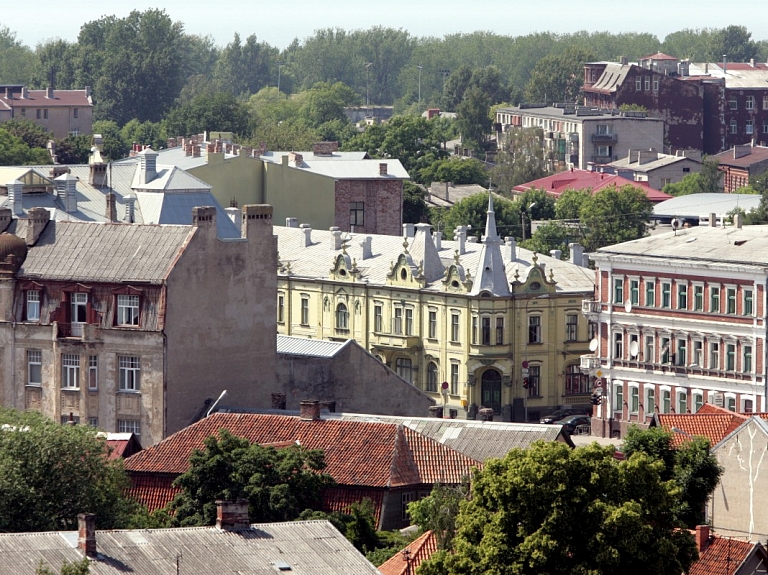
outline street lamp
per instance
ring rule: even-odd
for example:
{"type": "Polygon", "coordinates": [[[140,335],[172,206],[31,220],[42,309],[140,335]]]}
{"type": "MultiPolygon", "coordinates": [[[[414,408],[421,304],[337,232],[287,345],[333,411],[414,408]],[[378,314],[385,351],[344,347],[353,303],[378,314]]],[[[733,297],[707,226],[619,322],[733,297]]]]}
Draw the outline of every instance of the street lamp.
{"type": "Polygon", "coordinates": [[[368,116],[370,115],[369,98],[369,70],[373,63],[369,62],[365,64],[366,72],[366,115],[368,116]]]}
{"type": "Polygon", "coordinates": [[[418,101],[420,105],[421,99],[421,72],[423,68],[423,66],[421,65],[417,65],[418,71],[419,69],[418,76],[418,101]]]}
{"type": "Polygon", "coordinates": [[[526,210],[522,211],[521,215],[522,231],[522,241],[526,241],[525,213],[529,211],[534,207],[536,206],[536,202],[532,202],[527,208],[526,210]]]}

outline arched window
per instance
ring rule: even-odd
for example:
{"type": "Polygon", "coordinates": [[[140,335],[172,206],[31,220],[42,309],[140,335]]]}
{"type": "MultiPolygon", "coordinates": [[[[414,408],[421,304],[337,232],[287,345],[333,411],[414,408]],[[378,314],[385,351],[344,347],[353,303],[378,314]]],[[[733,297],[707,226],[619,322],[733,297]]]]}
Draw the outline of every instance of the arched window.
{"type": "Polygon", "coordinates": [[[590,392],[589,379],[588,374],[582,373],[579,364],[571,364],[566,367],[565,374],[565,395],[586,394],[590,392]]]}
{"type": "Polygon", "coordinates": [[[409,383],[412,383],[412,364],[410,358],[401,358],[396,359],[396,373],[404,380],[409,383]]]}
{"type": "Polygon", "coordinates": [[[343,330],[348,330],[348,321],[349,313],[347,307],[344,303],[338,303],[336,310],[336,329],[343,330]]]}
{"type": "Polygon", "coordinates": [[[429,362],[427,369],[427,386],[426,390],[429,392],[437,392],[437,388],[438,370],[436,364],[433,362],[429,362]]]}

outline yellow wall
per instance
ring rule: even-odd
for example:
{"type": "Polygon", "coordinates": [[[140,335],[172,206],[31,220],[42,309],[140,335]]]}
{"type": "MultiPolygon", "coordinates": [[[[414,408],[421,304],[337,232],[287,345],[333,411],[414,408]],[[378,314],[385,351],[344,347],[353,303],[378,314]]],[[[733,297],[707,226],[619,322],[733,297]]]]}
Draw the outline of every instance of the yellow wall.
{"type": "Polygon", "coordinates": [[[312,222],[312,226],[317,229],[328,229],[335,225],[335,180],[325,177],[294,167],[271,163],[264,163],[265,176],[265,197],[263,202],[272,205],[274,210],[274,220],[277,225],[284,225],[285,219],[289,217],[297,217],[299,223],[312,222]]]}
{"type": "Polygon", "coordinates": [[[239,206],[264,203],[263,178],[263,162],[259,159],[249,158],[245,156],[240,156],[226,160],[222,153],[209,153],[207,164],[191,169],[187,171],[211,186],[213,194],[222,206],[227,207],[234,198],[239,206]]]}

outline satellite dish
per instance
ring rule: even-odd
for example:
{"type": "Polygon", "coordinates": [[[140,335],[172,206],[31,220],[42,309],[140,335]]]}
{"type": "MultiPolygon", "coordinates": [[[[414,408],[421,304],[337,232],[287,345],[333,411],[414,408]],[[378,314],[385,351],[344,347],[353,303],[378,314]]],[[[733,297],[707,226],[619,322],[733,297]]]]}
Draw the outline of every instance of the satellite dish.
{"type": "Polygon", "coordinates": [[[680,220],[677,218],[673,218],[671,221],[671,225],[674,230],[677,230],[680,226],[680,220]]]}
{"type": "Polygon", "coordinates": [[[629,351],[632,358],[637,357],[639,352],[639,346],[637,341],[631,341],[629,347],[629,351]]]}
{"type": "Polygon", "coordinates": [[[630,313],[632,310],[632,304],[631,300],[627,299],[624,305],[624,308],[627,313],[630,313]]]}
{"type": "Polygon", "coordinates": [[[597,338],[593,338],[589,343],[589,350],[593,352],[597,350],[598,346],[598,342],[597,338]]]}

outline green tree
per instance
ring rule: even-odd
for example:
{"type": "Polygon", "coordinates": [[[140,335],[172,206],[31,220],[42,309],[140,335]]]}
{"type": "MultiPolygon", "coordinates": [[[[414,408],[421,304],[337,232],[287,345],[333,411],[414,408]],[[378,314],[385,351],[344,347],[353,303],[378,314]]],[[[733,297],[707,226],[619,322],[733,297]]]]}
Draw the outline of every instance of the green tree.
{"type": "Polygon", "coordinates": [[[559,197],[555,204],[555,217],[560,220],[578,220],[583,205],[588,202],[591,196],[591,191],[587,190],[566,189],[559,197]]]}
{"type": "Polygon", "coordinates": [[[46,149],[35,148],[31,148],[25,143],[23,139],[14,135],[4,128],[0,126],[0,165],[17,165],[40,164],[47,164],[51,163],[51,159],[46,149]]]}
{"type": "Polygon", "coordinates": [[[247,108],[245,104],[230,93],[224,92],[198,95],[190,101],[175,108],[166,116],[166,130],[174,135],[188,136],[206,131],[217,131],[232,132],[246,137],[250,135],[251,130],[247,108]]]}
{"type": "Polygon", "coordinates": [[[333,484],[332,478],[322,472],[325,467],[323,451],[309,450],[298,445],[280,449],[252,444],[246,439],[235,436],[223,428],[218,435],[205,438],[203,450],[196,450],[190,456],[190,468],[173,482],[183,490],[169,505],[169,510],[174,513],[173,524],[183,526],[212,525],[216,517],[216,500],[248,499],[251,521],[256,522],[287,521],[295,519],[306,509],[320,509],[320,490],[333,484]]]}
{"type": "Polygon", "coordinates": [[[11,31],[7,26],[0,25],[0,78],[5,84],[20,83],[29,83],[34,69],[35,59],[35,54],[27,47],[21,44],[16,38],[16,33],[11,31]]]}
{"type": "Polygon", "coordinates": [[[456,107],[457,121],[457,127],[462,136],[462,141],[465,145],[476,144],[482,149],[486,143],[491,130],[492,122],[488,115],[492,102],[489,96],[478,86],[473,85],[466,90],[460,103],[456,107]]]}
{"type": "Polygon", "coordinates": [[[731,25],[725,28],[713,31],[709,39],[708,61],[720,62],[725,55],[730,62],[747,62],[751,59],[756,57],[759,48],[756,42],[751,39],[751,34],[745,26],[731,25]]]}
{"type": "Polygon", "coordinates": [[[427,213],[426,200],[426,190],[421,186],[410,181],[404,181],[403,186],[403,223],[419,223],[426,219],[427,213]]]}
{"type": "Polygon", "coordinates": [[[78,136],[69,136],[63,139],[56,140],[56,155],[58,163],[63,164],[83,164],[87,163],[92,145],[92,137],[89,135],[82,135],[78,136]]]}
{"type": "Polygon", "coordinates": [[[539,253],[549,255],[551,250],[559,249],[563,252],[563,256],[567,259],[570,253],[568,245],[572,242],[581,240],[580,231],[578,227],[569,226],[557,221],[550,221],[543,225],[540,225],[532,235],[530,239],[519,244],[524,248],[539,253]]]}
{"type": "MultiPolygon", "coordinates": [[[[470,196],[459,201],[446,211],[437,219],[446,239],[453,239],[453,230],[462,225],[470,225],[472,234],[480,237],[484,231],[487,217],[488,203],[488,195],[484,193],[479,193],[470,196]]],[[[494,196],[494,210],[497,230],[500,236],[509,235],[519,236],[521,222],[520,203],[511,201],[494,196]]]]}
{"type": "Polygon", "coordinates": [[[347,121],[343,108],[357,102],[357,96],[351,88],[340,82],[334,83],[318,83],[310,89],[300,94],[298,98],[302,103],[298,116],[309,126],[315,128],[324,123],[336,120],[347,121]]]}
{"type": "Polygon", "coordinates": [[[623,450],[627,457],[640,452],[660,461],[664,464],[664,469],[661,473],[662,480],[673,480],[680,487],[681,499],[676,511],[681,520],[690,528],[705,523],[705,505],[718,483],[723,470],[710,452],[710,441],[704,437],[697,437],[685,442],[676,449],[672,445],[672,432],[659,427],[644,429],[632,426],[625,437],[623,450]]]}
{"type": "Polygon", "coordinates": [[[710,158],[705,158],[702,162],[701,171],[697,173],[688,174],[679,182],[665,185],[662,191],[674,196],[679,196],[700,193],[719,193],[723,191],[721,185],[723,173],[718,167],[718,163],[716,159],[710,158]]]}
{"type": "Polygon", "coordinates": [[[588,198],[582,206],[580,213],[581,224],[585,230],[584,246],[589,251],[594,251],[602,247],[641,238],[647,235],[647,228],[652,212],[652,204],[642,189],[628,184],[618,189],[614,186],[606,187],[588,198]]]}
{"type": "Polygon", "coordinates": [[[109,160],[117,160],[128,156],[130,149],[130,141],[127,142],[123,139],[120,128],[116,122],[109,120],[101,120],[93,123],[93,133],[102,135],[102,156],[109,160]]]}
{"type": "Polygon", "coordinates": [[[502,152],[497,154],[496,166],[492,171],[492,180],[499,190],[510,192],[515,186],[547,176],[549,172],[548,163],[544,153],[543,132],[540,128],[517,128],[506,132],[505,137],[506,141],[502,152]]]}
{"type": "Polygon", "coordinates": [[[214,84],[220,92],[227,92],[234,96],[250,95],[255,93],[272,82],[276,83],[277,77],[277,68],[278,50],[263,42],[258,42],[255,35],[250,35],[242,45],[239,34],[235,33],[233,41],[221,50],[214,66],[213,74],[214,84]]]}
{"type": "Polygon", "coordinates": [[[469,484],[458,486],[436,484],[431,491],[430,495],[408,505],[408,512],[412,523],[418,525],[422,532],[429,530],[433,531],[437,540],[437,546],[439,550],[450,549],[456,533],[456,520],[460,510],[460,503],[468,498],[469,484]]]}
{"type": "Polygon", "coordinates": [[[478,184],[484,186],[488,186],[488,171],[483,162],[473,158],[454,157],[452,158],[440,159],[419,170],[419,180],[425,182],[451,182],[455,184],[478,184]]]}
{"type": "MultiPolygon", "coordinates": [[[[66,561],[64,561],[59,575],[89,575],[89,566],[91,562],[88,558],[84,558],[79,561],[70,563],[66,561]]],[[[44,564],[42,558],[35,572],[35,575],[56,575],[56,573],[48,566],[44,564]]]]}
{"type": "Polygon", "coordinates": [[[526,449],[514,449],[504,459],[487,461],[484,469],[475,472],[470,499],[461,505],[452,552],[439,551],[421,565],[420,575],[508,573],[524,575],[546,573],[596,574],[603,573],[678,575],[688,570],[698,556],[693,538],[674,514],[679,498],[679,488],[659,477],[664,465],[643,454],[636,454],[620,463],[613,458],[613,447],[603,447],[596,444],[574,450],[555,442],[539,442],[526,449]]]}
{"type": "Polygon", "coordinates": [[[525,89],[525,97],[530,102],[572,102],[577,101],[583,84],[584,72],[584,64],[596,58],[594,52],[590,48],[569,47],[562,54],[546,56],[542,58],[536,63],[525,89]]]}
{"type": "Polygon", "coordinates": [[[2,128],[6,130],[13,135],[23,140],[25,144],[32,148],[38,148],[45,149],[49,140],[53,138],[52,134],[31,120],[23,118],[16,118],[2,123],[2,128]]]}
{"type": "Polygon", "coordinates": [[[93,428],[58,424],[35,412],[24,412],[0,408],[0,488],[0,532],[17,532],[73,530],[77,528],[77,514],[86,510],[97,515],[100,529],[107,529],[121,526],[135,507],[124,495],[128,480],[121,461],[109,460],[106,442],[93,428]]]}

